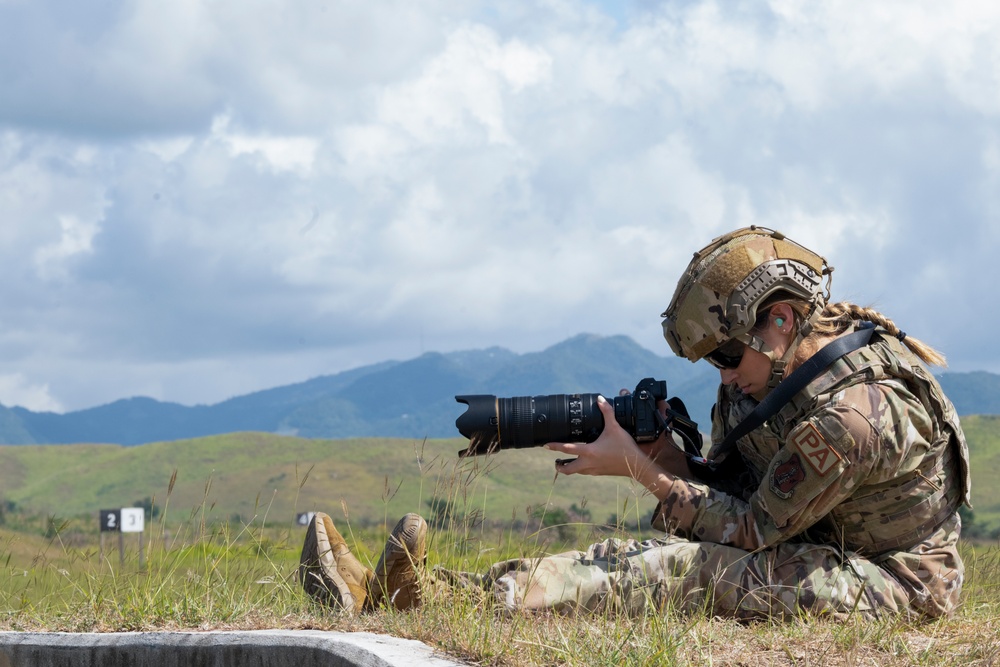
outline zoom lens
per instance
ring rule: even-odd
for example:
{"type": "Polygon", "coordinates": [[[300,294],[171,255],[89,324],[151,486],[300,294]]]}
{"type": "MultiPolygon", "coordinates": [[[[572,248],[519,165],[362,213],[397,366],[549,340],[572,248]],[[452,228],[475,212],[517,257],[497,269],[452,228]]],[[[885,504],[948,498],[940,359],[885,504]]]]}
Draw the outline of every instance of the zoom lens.
{"type": "Polygon", "coordinates": [[[459,453],[464,456],[488,453],[500,449],[522,448],[539,446],[549,442],[592,442],[599,436],[604,426],[603,416],[596,403],[598,394],[558,394],[545,396],[500,398],[490,395],[455,396],[457,401],[468,405],[469,409],[455,421],[461,434],[470,440],[469,448],[459,453]]]}

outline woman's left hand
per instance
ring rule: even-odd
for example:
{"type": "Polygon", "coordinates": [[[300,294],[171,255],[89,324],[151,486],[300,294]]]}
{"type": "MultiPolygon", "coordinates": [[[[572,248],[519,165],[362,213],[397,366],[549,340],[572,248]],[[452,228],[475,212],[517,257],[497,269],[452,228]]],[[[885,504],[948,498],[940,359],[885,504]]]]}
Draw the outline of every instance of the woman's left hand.
{"type": "Polygon", "coordinates": [[[621,427],[615,419],[614,408],[603,396],[598,396],[597,403],[603,415],[605,426],[599,437],[591,443],[549,443],[544,446],[550,450],[577,457],[574,461],[556,464],[556,472],[564,474],[581,474],[599,476],[623,476],[638,479],[640,473],[655,465],[649,456],[649,452],[641,448],[630,434],[621,427]]]}

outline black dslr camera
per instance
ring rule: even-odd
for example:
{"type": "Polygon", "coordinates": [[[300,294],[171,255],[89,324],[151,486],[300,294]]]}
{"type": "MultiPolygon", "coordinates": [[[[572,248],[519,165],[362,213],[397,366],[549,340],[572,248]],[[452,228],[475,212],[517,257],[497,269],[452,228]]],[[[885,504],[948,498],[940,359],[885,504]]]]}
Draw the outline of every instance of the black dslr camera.
{"type": "MultiPolygon", "coordinates": [[[[548,396],[500,398],[490,395],[470,395],[456,396],[456,401],[468,405],[468,410],[455,421],[461,434],[470,440],[469,448],[459,452],[460,457],[490,453],[500,449],[536,447],[549,442],[594,442],[605,427],[603,415],[597,405],[598,394],[557,394],[548,396]]],[[[655,441],[664,430],[678,430],[686,440],[692,433],[700,441],[696,425],[688,419],[687,411],[678,398],[667,399],[667,382],[646,378],[639,382],[632,394],[617,396],[610,400],[614,408],[615,420],[640,443],[655,441]],[[657,409],[657,401],[668,401],[667,417],[657,409]]]]}

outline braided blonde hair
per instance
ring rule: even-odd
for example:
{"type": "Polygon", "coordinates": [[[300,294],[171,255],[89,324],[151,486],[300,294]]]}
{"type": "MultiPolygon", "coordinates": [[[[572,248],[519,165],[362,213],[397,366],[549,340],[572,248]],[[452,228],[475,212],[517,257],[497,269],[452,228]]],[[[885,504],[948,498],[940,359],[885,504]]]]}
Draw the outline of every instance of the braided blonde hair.
{"type": "MultiPolygon", "coordinates": [[[[836,336],[850,329],[855,319],[871,322],[899,340],[924,363],[943,367],[947,365],[945,356],[927,344],[904,333],[892,320],[873,308],[860,306],[849,302],[838,302],[826,305],[814,327],[812,332],[802,343],[796,354],[796,360],[808,358],[817,350],[821,339],[836,336]]],[[[794,310],[800,319],[807,319],[809,311],[809,304],[795,299],[782,299],[773,304],[786,303],[794,310]]]]}

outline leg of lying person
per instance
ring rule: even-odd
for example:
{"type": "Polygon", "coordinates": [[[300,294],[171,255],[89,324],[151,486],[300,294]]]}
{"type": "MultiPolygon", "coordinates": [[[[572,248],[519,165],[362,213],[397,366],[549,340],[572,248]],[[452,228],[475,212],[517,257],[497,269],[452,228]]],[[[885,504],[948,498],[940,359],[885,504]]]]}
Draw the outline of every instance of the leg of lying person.
{"type": "Polygon", "coordinates": [[[737,618],[779,618],[804,613],[816,615],[845,615],[854,612],[873,618],[882,611],[901,611],[909,606],[907,594],[891,577],[870,562],[822,545],[786,543],[754,553],[722,545],[668,538],[643,542],[611,540],[594,545],[586,552],[573,552],[540,558],[514,560],[496,564],[484,578],[484,585],[491,585],[498,600],[508,610],[594,611],[609,608],[636,614],[648,609],[704,610],[716,615],[737,618]]]}

